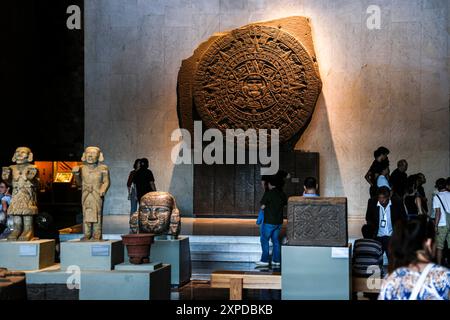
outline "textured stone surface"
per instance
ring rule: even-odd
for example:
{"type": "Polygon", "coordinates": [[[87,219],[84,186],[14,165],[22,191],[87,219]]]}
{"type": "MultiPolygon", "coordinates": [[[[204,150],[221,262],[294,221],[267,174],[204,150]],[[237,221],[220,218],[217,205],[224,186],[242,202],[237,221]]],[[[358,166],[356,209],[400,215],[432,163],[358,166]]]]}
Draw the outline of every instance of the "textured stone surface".
{"type": "Polygon", "coordinates": [[[288,212],[287,237],[288,245],[303,246],[347,246],[348,241],[347,224],[347,198],[320,198],[290,197],[288,201],[288,212]]]}
{"type": "Polygon", "coordinates": [[[449,33],[450,2],[445,0],[408,1],[372,0],[278,0],[235,0],[232,4],[227,1],[173,0],[91,0],[85,2],[84,30],[85,38],[85,145],[99,145],[108,156],[107,163],[111,171],[111,187],[105,200],[104,214],[126,214],[130,211],[127,199],[126,179],[135,158],[147,156],[159,190],[170,191],[176,198],[179,209],[184,215],[192,213],[192,191],[193,171],[190,165],[174,166],[169,157],[175,142],[170,142],[170,134],[178,125],[176,108],[177,102],[176,83],[181,61],[188,58],[199,44],[215,32],[222,32],[254,22],[271,20],[292,16],[305,16],[310,18],[315,51],[319,65],[323,87],[310,124],[297,144],[296,149],[320,153],[320,183],[323,196],[343,196],[348,198],[350,229],[358,231],[363,223],[368,194],[368,186],[363,177],[372,161],[372,152],[380,145],[386,145],[391,150],[390,159],[393,164],[403,158],[409,159],[409,173],[423,172],[427,177],[426,192],[430,197],[436,178],[449,175],[449,74],[448,65],[450,58],[449,33]],[[369,30],[366,26],[367,15],[366,10],[369,5],[378,5],[381,10],[381,29],[369,30]],[[187,25],[174,27],[181,12],[186,19],[177,23],[187,25]],[[124,118],[118,120],[114,115],[119,107],[124,118]],[[114,99],[121,91],[123,95],[120,106],[114,99]],[[130,16],[116,19],[118,14],[130,16]],[[401,94],[396,93],[397,88],[403,89],[401,94]],[[401,47],[403,57],[397,53],[401,47]]]}
{"type": "Polygon", "coordinates": [[[227,129],[280,129],[280,142],[289,141],[297,133],[305,127],[314,109],[321,87],[320,77],[314,51],[309,20],[304,17],[290,17],[271,21],[251,24],[231,31],[216,34],[200,45],[189,59],[183,61],[178,77],[178,113],[181,127],[188,129],[193,135],[193,124],[195,112],[199,114],[207,128],[217,128],[225,134],[227,129]]]}

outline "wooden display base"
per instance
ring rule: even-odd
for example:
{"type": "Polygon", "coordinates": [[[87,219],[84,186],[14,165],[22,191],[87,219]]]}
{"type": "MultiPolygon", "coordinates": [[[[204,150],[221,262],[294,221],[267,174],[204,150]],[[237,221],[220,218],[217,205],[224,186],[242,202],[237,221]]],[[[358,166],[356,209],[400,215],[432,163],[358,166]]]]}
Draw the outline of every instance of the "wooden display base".
{"type": "Polygon", "coordinates": [[[211,274],[211,288],[230,288],[230,300],[242,300],[242,293],[243,289],[272,289],[281,290],[281,272],[252,272],[230,271],[216,271],[211,274]]]}

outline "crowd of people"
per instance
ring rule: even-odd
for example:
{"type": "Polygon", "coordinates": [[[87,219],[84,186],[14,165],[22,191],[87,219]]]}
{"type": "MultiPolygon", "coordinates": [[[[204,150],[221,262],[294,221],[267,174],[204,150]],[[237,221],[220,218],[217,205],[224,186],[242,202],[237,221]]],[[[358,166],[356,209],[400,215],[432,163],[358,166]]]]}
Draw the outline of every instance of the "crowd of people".
{"type": "Polygon", "coordinates": [[[373,266],[377,267],[385,278],[378,299],[385,299],[417,300],[426,299],[450,299],[450,271],[444,266],[449,264],[450,224],[450,178],[439,178],[435,184],[435,190],[432,196],[432,211],[428,207],[428,202],[423,185],[427,182],[423,173],[407,175],[408,164],[406,160],[398,161],[396,169],[390,175],[388,154],[389,150],[383,146],[374,151],[374,160],[365,177],[370,186],[368,203],[366,213],[366,223],[362,229],[363,239],[355,240],[353,256],[353,273],[358,276],[367,277],[373,275],[373,266]],[[388,268],[386,273],[383,268],[383,253],[388,261],[388,268]]]}
{"type": "MultiPolygon", "coordinates": [[[[369,185],[369,197],[366,213],[366,223],[362,228],[363,239],[356,240],[353,249],[353,275],[361,277],[369,277],[378,271],[380,278],[385,278],[379,292],[375,297],[381,300],[411,300],[450,299],[450,271],[444,266],[449,264],[450,224],[450,178],[439,178],[435,184],[435,191],[431,197],[432,211],[428,207],[428,201],[424,188],[427,181],[423,173],[407,175],[408,163],[405,159],[398,161],[396,169],[390,175],[389,162],[389,150],[383,146],[374,151],[374,160],[365,177],[369,185]],[[388,266],[384,267],[384,254],[386,255],[388,266]]],[[[257,267],[280,267],[281,253],[280,233],[283,221],[283,209],[287,202],[287,196],[282,190],[288,174],[280,170],[275,176],[262,176],[262,186],[264,190],[257,222],[260,228],[260,238],[262,253],[260,261],[256,262],[257,267]],[[269,241],[272,241],[273,247],[272,255],[269,254],[269,241]]],[[[305,179],[303,197],[319,197],[316,179],[311,177],[305,179]]]]}

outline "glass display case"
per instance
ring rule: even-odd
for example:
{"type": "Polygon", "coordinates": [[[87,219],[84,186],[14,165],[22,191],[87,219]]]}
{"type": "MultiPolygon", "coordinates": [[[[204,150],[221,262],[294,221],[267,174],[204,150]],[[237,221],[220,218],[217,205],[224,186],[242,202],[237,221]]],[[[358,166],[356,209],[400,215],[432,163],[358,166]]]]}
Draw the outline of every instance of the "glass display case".
{"type": "Polygon", "coordinates": [[[76,186],[72,172],[73,167],[81,164],[81,162],[71,161],[35,161],[35,164],[39,171],[38,206],[40,212],[46,212],[51,214],[58,229],[69,227],[79,223],[82,214],[80,199],[81,201],[81,190],[76,186]]]}

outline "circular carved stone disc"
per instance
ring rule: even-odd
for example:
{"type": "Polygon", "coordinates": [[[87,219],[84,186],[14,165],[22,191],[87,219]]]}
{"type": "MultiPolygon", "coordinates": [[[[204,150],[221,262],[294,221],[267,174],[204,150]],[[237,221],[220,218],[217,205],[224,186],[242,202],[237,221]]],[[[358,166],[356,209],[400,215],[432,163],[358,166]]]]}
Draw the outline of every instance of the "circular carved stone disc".
{"type": "Polygon", "coordinates": [[[315,68],[315,63],[301,43],[288,33],[276,28],[265,26],[253,25],[245,28],[234,30],[229,34],[219,38],[209,47],[200,59],[194,78],[194,101],[197,111],[208,128],[217,128],[223,132],[227,129],[280,129],[280,142],[285,142],[302,129],[313,112],[321,87],[320,79],[315,68]]]}

